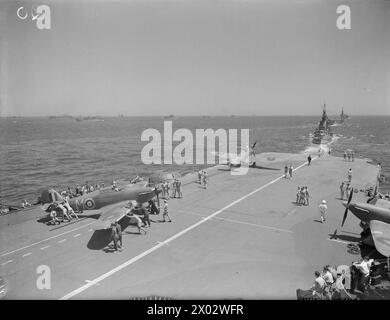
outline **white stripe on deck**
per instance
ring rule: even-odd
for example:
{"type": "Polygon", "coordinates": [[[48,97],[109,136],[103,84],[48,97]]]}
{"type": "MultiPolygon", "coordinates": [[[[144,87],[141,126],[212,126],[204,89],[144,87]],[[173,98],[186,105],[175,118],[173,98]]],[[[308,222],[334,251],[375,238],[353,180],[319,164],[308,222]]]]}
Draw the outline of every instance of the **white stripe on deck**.
{"type": "MultiPolygon", "coordinates": [[[[234,219],[218,217],[214,217],[214,219],[224,221],[241,224],[252,226],[265,229],[270,229],[270,230],[283,232],[290,233],[294,233],[293,231],[285,229],[270,226],[253,223],[243,221],[234,219]]],[[[171,211],[175,212],[181,212],[181,213],[193,215],[201,217],[201,219],[205,219],[208,217],[198,213],[190,211],[181,210],[175,209],[171,209],[171,211]]]]}
{"type": "Polygon", "coordinates": [[[44,250],[50,247],[49,245],[42,247],[39,249],[44,250]]]}
{"type": "Polygon", "coordinates": [[[61,239],[63,240],[58,241],[58,243],[62,243],[66,241],[66,239],[61,239]]]}
{"type": "MultiPolygon", "coordinates": [[[[59,299],[62,300],[67,300],[77,295],[86,290],[95,284],[100,282],[123,269],[148,255],[157,250],[166,244],[173,241],[183,235],[194,229],[228,209],[244,200],[269,186],[280,180],[284,178],[284,174],[275,179],[234,201],[194,224],[177,233],[174,235],[151,248],[134,257],[130,259],[118,266],[105,273],[84,285],[72,291],[59,299]]],[[[307,162],[305,162],[299,166],[293,170],[293,172],[307,165],[307,162]]],[[[313,160],[317,158],[315,157],[313,160]]]]}
{"type": "Polygon", "coordinates": [[[8,264],[13,262],[13,260],[9,260],[5,262],[0,265],[4,266],[8,264]]]}
{"type": "Polygon", "coordinates": [[[79,227],[65,232],[48,238],[44,239],[26,246],[15,250],[3,253],[2,253],[0,257],[3,257],[11,254],[25,249],[36,245],[49,240],[54,239],[66,234],[83,228],[96,222],[94,221],[79,227]]]}
{"type": "Polygon", "coordinates": [[[77,237],[81,235],[80,233],[75,235],[72,237],[77,237]]]}
{"type": "MultiPolygon", "coordinates": [[[[85,282],[89,283],[92,281],[90,280],[85,280],[85,282]]],[[[95,283],[95,285],[100,286],[100,283],[95,283]]]]}
{"type": "Polygon", "coordinates": [[[31,253],[30,251],[29,253],[27,253],[21,256],[24,257],[26,257],[32,254],[31,253]]]}

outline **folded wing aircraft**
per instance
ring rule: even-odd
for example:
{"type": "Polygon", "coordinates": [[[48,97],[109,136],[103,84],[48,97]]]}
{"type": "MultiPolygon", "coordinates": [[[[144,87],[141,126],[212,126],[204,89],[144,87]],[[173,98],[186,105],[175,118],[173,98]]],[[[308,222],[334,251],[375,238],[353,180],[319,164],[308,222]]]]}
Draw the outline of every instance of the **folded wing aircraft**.
{"type": "Polygon", "coordinates": [[[348,211],[351,211],[357,218],[361,220],[361,225],[364,230],[369,230],[370,232],[368,236],[362,239],[363,243],[369,244],[373,243],[378,252],[386,257],[390,257],[390,202],[385,200],[380,199],[376,200],[375,204],[369,203],[351,203],[353,193],[352,191],[348,201],[343,204],[346,208],[342,222],[342,226],[343,226],[347,217],[348,211]]]}
{"type": "Polygon", "coordinates": [[[249,166],[250,160],[250,152],[248,147],[247,147],[239,154],[232,153],[218,152],[212,152],[211,154],[215,155],[219,157],[219,163],[221,164],[225,164],[229,166],[229,168],[234,167],[240,167],[241,165],[245,165],[249,166]]]}

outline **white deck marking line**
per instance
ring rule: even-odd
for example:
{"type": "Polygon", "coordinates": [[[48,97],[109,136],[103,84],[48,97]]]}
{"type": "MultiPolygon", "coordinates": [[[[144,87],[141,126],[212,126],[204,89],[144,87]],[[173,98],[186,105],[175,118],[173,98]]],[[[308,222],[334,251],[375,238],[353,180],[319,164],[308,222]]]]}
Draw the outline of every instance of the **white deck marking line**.
{"type": "Polygon", "coordinates": [[[94,229],[89,229],[88,232],[92,232],[93,230],[94,229]]]}
{"type": "Polygon", "coordinates": [[[226,218],[216,217],[214,219],[222,220],[234,223],[236,223],[248,225],[261,228],[266,229],[288,233],[294,233],[293,231],[285,229],[269,226],[253,223],[246,222],[238,220],[226,218]]]}
{"type": "Polygon", "coordinates": [[[96,222],[94,221],[92,222],[79,227],[65,232],[39,241],[24,247],[11,251],[1,254],[0,258],[8,255],[22,250],[36,245],[41,243],[52,239],[57,238],[65,234],[78,230],[94,223],[96,222]]]}
{"type": "MultiPolygon", "coordinates": [[[[192,225],[186,228],[167,239],[134,257],[98,277],[86,284],[76,289],[62,297],[58,300],[67,300],[84,291],[89,288],[95,284],[100,282],[128,266],[136,262],[146,256],[157,250],[163,246],[185,234],[201,225],[224,211],[267,187],[285,177],[282,175],[277,178],[258,188],[245,195],[222,208],[216,211],[212,214],[192,225]]],[[[298,167],[292,170],[294,171],[297,170],[308,164],[305,162],[298,167]]]]}
{"type": "Polygon", "coordinates": [[[1,264],[3,267],[5,265],[13,262],[13,260],[9,260],[1,264]]]}
{"type": "Polygon", "coordinates": [[[66,241],[66,239],[61,239],[63,240],[58,241],[58,243],[62,243],[66,241]]]}
{"type": "Polygon", "coordinates": [[[42,247],[39,249],[44,250],[50,247],[49,245],[42,247]]]}
{"type": "MultiPolygon", "coordinates": [[[[85,282],[90,283],[92,281],[88,280],[85,280],[85,282]]],[[[95,285],[100,286],[100,283],[96,283],[95,285]]]]}
{"type": "MultiPolygon", "coordinates": [[[[279,231],[289,233],[294,233],[293,231],[285,229],[270,226],[253,223],[238,220],[234,219],[218,217],[214,217],[214,219],[219,220],[235,223],[241,224],[248,225],[260,228],[269,229],[276,231],[279,231]]],[[[173,211],[180,212],[185,214],[189,214],[201,217],[203,219],[207,218],[208,217],[195,212],[182,210],[172,209],[170,210],[173,211]]]]}
{"type": "Polygon", "coordinates": [[[297,208],[295,208],[291,210],[288,214],[288,216],[290,216],[296,212],[297,208]]]}
{"type": "Polygon", "coordinates": [[[29,253],[27,253],[23,255],[22,256],[22,257],[26,257],[32,254],[30,251],[29,253]]]}
{"type": "Polygon", "coordinates": [[[77,237],[81,235],[80,233],[75,235],[72,237],[77,237]]]}

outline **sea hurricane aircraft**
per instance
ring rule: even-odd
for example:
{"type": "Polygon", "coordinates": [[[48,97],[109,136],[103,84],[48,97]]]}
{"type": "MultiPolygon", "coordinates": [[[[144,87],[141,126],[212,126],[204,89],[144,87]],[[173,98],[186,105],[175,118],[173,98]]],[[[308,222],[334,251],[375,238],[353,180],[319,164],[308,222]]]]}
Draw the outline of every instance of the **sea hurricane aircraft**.
{"type": "Polygon", "coordinates": [[[343,203],[346,209],[343,218],[341,226],[343,226],[347,217],[348,211],[351,211],[357,218],[361,220],[360,226],[363,228],[362,237],[362,243],[369,245],[374,246],[378,252],[386,257],[390,257],[390,201],[377,198],[377,192],[374,193],[374,197],[370,198],[366,203],[352,203],[353,192],[351,192],[348,202],[343,203]]]}
{"type": "Polygon", "coordinates": [[[250,167],[254,164],[252,163],[251,162],[251,156],[254,155],[254,148],[256,144],[256,141],[251,147],[247,146],[243,148],[240,154],[233,153],[217,152],[212,152],[212,154],[218,156],[219,158],[219,162],[222,164],[226,164],[229,168],[230,169],[239,167],[244,166],[250,167]]]}
{"type": "MultiPolygon", "coordinates": [[[[71,198],[68,202],[72,209],[78,212],[83,212],[83,216],[99,216],[99,220],[95,228],[96,230],[109,228],[112,222],[118,221],[124,217],[128,210],[127,204],[130,202],[135,202],[139,204],[147,202],[156,197],[159,203],[159,194],[162,191],[157,188],[147,186],[147,181],[135,184],[126,184],[116,189],[109,187],[91,192],[77,197],[71,198]],[[84,211],[90,211],[90,214],[85,214],[84,211]]],[[[56,203],[60,203],[64,200],[62,197],[55,189],[42,189],[41,196],[39,197],[40,205],[56,203]]],[[[44,210],[46,211],[47,207],[44,210]]]]}

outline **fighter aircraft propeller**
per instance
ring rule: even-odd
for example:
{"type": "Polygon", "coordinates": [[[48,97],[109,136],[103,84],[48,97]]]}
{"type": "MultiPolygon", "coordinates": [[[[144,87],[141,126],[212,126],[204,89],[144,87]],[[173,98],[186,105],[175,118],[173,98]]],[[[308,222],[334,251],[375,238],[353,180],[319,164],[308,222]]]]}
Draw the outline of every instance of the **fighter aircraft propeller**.
{"type": "Polygon", "coordinates": [[[350,194],[349,198],[347,203],[343,205],[346,207],[346,210],[345,210],[341,226],[342,228],[346,220],[349,208],[349,205],[352,199],[353,195],[353,191],[351,191],[350,194]]]}

